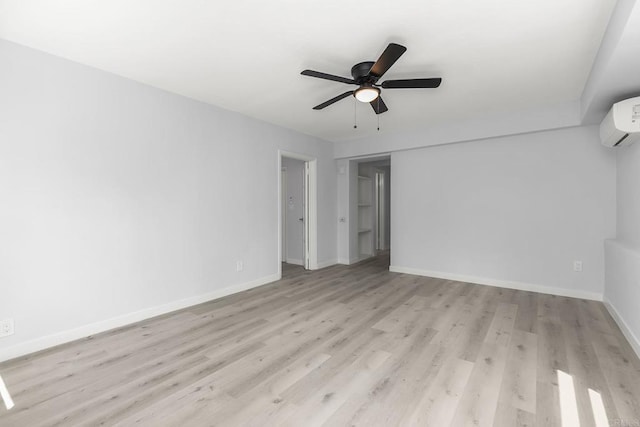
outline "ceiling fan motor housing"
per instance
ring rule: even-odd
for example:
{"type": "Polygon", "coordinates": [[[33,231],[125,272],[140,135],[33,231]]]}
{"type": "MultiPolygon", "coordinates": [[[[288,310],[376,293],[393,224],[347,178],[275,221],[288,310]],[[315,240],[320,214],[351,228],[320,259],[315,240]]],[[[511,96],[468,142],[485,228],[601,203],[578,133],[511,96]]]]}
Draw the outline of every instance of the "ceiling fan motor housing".
{"type": "Polygon", "coordinates": [[[353,66],[351,70],[351,74],[353,78],[357,83],[361,85],[364,83],[375,83],[379,78],[368,74],[375,62],[368,62],[359,63],[353,66]]]}

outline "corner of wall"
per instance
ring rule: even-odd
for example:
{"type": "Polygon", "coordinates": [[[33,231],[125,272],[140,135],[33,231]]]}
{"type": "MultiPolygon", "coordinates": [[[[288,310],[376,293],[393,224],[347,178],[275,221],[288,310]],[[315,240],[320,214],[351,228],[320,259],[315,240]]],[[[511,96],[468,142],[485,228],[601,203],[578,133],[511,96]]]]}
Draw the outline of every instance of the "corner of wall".
{"type": "Polygon", "coordinates": [[[605,296],[603,302],[607,310],[614,320],[638,357],[640,358],[640,339],[633,331],[630,326],[626,323],[624,319],[616,309],[609,299],[605,296]]]}
{"type": "Polygon", "coordinates": [[[640,313],[637,308],[640,297],[640,251],[617,240],[605,240],[605,283],[604,302],[609,312],[640,359],[640,313]]]}

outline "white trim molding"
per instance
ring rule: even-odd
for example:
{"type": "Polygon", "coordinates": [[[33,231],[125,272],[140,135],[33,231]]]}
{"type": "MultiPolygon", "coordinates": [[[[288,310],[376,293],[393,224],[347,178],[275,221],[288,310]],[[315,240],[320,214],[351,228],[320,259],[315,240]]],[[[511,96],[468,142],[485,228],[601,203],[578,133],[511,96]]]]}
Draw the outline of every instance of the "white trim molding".
{"type": "Polygon", "coordinates": [[[393,272],[409,274],[442,279],[464,282],[475,284],[527,291],[576,298],[598,301],[603,301],[603,294],[589,291],[577,290],[519,282],[485,278],[443,272],[431,271],[393,265],[389,267],[389,271],[393,272]]]}
{"type": "Polygon", "coordinates": [[[317,269],[321,269],[332,266],[338,264],[337,260],[333,259],[329,260],[323,261],[322,262],[318,262],[317,267],[317,269]]]}
{"type": "Polygon", "coordinates": [[[335,262],[338,264],[347,265],[353,265],[370,258],[374,256],[375,255],[363,255],[361,256],[349,259],[339,259],[335,262]]]}
{"type": "Polygon", "coordinates": [[[604,304],[610,314],[633,349],[638,357],[640,358],[640,339],[636,336],[612,303],[609,299],[605,297],[603,301],[604,304]]]}
{"type": "Polygon", "coordinates": [[[38,338],[6,348],[0,349],[0,362],[12,359],[80,339],[116,328],[203,303],[257,287],[276,281],[282,278],[278,273],[248,282],[234,285],[204,294],[175,301],[141,310],[105,320],[38,338]]]}

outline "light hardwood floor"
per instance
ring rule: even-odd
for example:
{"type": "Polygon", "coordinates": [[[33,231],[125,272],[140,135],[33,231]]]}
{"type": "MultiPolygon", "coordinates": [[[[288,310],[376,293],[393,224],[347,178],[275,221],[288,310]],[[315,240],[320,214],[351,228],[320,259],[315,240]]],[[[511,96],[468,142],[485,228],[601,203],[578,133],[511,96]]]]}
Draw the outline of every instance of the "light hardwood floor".
{"type": "Polygon", "coordinates": [[[0,371],[17,406],[9,412],[0,407],[0,426],[73,426],[82,425],[204,426],[213,425],[244,426],[282,425],[295,426],[466,426],[560,426],[564,417],[564,427],[596,426],[594,411],[601,401],[611,426],[640,426],[640,362],[601,303],[387,272],[388,259],[383,256],[352,267],[336,266],[309,273],[298,267],[285,267],[282,281],[109,332],[26,357],[0,364],[0,371]]]}

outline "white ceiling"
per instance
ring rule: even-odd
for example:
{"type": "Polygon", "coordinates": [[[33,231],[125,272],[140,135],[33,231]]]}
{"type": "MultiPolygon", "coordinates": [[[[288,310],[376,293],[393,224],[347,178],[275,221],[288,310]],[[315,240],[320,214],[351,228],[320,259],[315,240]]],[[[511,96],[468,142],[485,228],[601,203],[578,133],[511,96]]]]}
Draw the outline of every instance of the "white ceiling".
{"type": "Polygon", "coordinates": [[[482,0],[369,0],[365,2],[293,0],[254,1],[240,0],[0,0],[0,37],[199,100],[332,141],[348,140],[376,133],[376,116],[367,104],[357,104],[358,130],[353,130],[354,100],[350,97],[319,112],[311,107],[353,87],[299,75],[306,68],[350,77],[350,67],[359,61],[375,60],[390,41],[406,45],[408,50],[383,79],[442,76],[443,82],[439,89],[407,90],[386,90],[382,93],[390,111],[380,115],[382,132],[424,127],[471,118],[482,114],[543,107],[579,99],[616,0],[544,0],[528,1],[482,0]]]}

